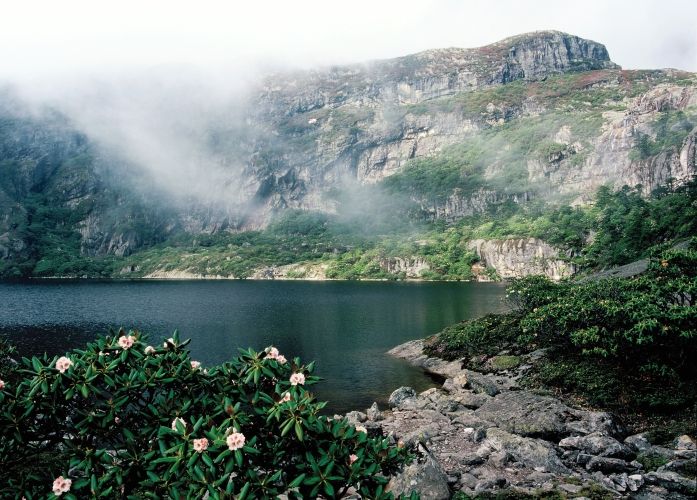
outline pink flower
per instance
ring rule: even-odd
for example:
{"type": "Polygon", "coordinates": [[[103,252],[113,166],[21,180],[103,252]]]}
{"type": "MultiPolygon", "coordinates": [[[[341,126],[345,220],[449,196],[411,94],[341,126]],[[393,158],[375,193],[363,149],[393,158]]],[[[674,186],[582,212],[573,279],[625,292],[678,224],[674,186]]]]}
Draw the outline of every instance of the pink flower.
{"type": "Polygon", "coordinates": [[[359,457],[355,454],[351,454],[349,458],[349,464],[353,464],[358,458],[359,457]]]}
{"type": "Polygon", "coordinates": [[[239,449],[243,447],[246,440],[245,436],[241,433],[234,429],[233,428],[233,432],[226,437],[226,442],[230,450],[233,451],[239,449]]]}
{"type": "Polygon", "coordinates": [[[267,348],[266,347],[265,353],[266,351],[266,357],[270,359],[275,359],[279,356],[279,352],[277,348],[276,348],[272,346],[267,348]]]}
{"type": "Polygon", "coordinates": [[[60,496],[64,493],[68,492],[70,489],[72,484],[72,480],[64,478],[60,476],[54,480],[52,488],[53,492],[56,496],[60,496]]]}
{"type": "Polygon", "coordinates": [[[304,374],[300,373],[293,373],[290,377],[289,381],[290,381],[291,385],[295,386],[299,384],[303,386],[305,382],[305,378],[304,374]]]}
{"type": "Polygon", "coordinates": [[[73,364],[73,362],[68,358],[64,356],[58,359],[55,366],[58,371],[62,373],[63,373],[70,368],[73,364]]]}
{"type": "Polygon", "coordinates": [[[208,442],[207,438],[201,438],[199,439],[194,439],[193,442],[193,447],[196,452],[200,453],[206,450],[208,446],[209,442],[208,442]]]}
{"type": "Polygon", "coordinates": [[[186,422],[183,418],[179,417],[176,417],[172,422],[171,426],[172,430],[177,431],[177,422],[180,422],[184,428],[186,426],[186,422]]]}
{"type": "Polygon", "coordinates": [[[289,392],[285,392],[283,395],[281,402],[287,402],[291,400],[291,396],[289,392]]]}
{"type": "Polygon", "coordinates": [[[149,355],[154,354],[155,350],[153,346],[147,346],[144,351],[146,355],[149,355]]]}
{"type": "Polygon", "coordinates": [[[0,380],[0,390],[3,390],[5,386],[5,382],[2,380],[0,380]]]}
{"type": "Polygon", "coordinates": [[[115,424],[120,424],[121,420],[117,415],[114,419],[115,424]]]}
{"type": "Polygon", "coordinates": [[[129,349],[133,344],[135,340],[135,337],[128,335],[130,336],[122,336],[118,339],[118,343],[121,348],[125,350],[129,349]]]}
{"type": "Polygon", "coordinates": [[[367,435],[367,431],[366,427],[358,425],[355,427],[356,431],[366,433],[367,435]]]}
{"type": "Polygon", "coordinates": [[[286,359],[284,355],[280,355],[280,354],[276,357],[276,361],[280,364],[285,364],[287,360],[286,359]]]}
{"type": "Polygon", "coordinates": [[[196,370],[200,369],[201,363],[198,361],[191,361],[191,366],[192,370],[196,370]]]}

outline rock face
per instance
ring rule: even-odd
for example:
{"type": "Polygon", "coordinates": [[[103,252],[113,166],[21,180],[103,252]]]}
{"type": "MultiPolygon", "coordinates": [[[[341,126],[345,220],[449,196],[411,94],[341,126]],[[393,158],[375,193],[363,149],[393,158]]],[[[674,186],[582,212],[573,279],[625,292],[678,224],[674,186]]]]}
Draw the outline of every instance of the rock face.
{"type": "Polygon", "coordinates": [[[520,239],[516,238],[501,240],[486,240],[478,239],[470,242],[469,247],[474,250],[487,267],[493,268],[502,279],[512,278],[540,274],[545,275],[552,279],[557,280],[571,276],[575,271],[574,265],[560,258],[561,251],[542,241],[534,238],[520,239]]]}
{"type": "MultiPolygon", "coordinates": [[[[81,240],[80,251],[85,255],[126,255],[180,233],[201,234],[263,228],[273,216],[289,208],[333,212],[342,207],[333,194],[349,186],[368,190],[375,183],[382,186],[416,160],[445,158],[445,165],[463,155],[447,156],[448,148],[465,145],[463,152],[480,151],[480,156],[471,162],[477,171],[461,175],[460,184],[432,197],[409,185],[397,195],[408,197],[424,217],[451,221],[484,212],[488,207],[563,195],[582,203],[601,185],[642,185],[646,193],[672,179],[682,183],[696,173],[697,135],[694,118],[697,92],[694,75],[672,71],[643,72],[621,71],[611,60],[603,44],[554,31],[529,33],[475,49],[438,49],[389,60],[269,75],[252,84],[242,103],[230,104],[201,125],[195,145],[217,173],[203,198],[175,190],[128,155],[128,147],[107,149],[73,120],[52,108],[37,114],[11,91],[0,90],[0,260],[24,260],[32,253],[31,240],[23,232],[36,205],[65,209],[81,240]],[[656,123],[684,112],[685,119],[669,123],[671,134],[679,134],[679,143],[667,143],[647,156],[636,155],[640,140],[663,141],[656,123]],[[532,129],[547,149],[531,151],[526,136],[532,129]],[[506,153],[517,136],[528,145],[516,153],[506,153]]],[[[492,263],[501,276],[519,275],[532,257],[539,260],[534,270],[557,278],[574,271],[554,257],[553,250],[541,247],[540,255],[527,255],[518,243],[506,248],[500,263],[492,263]]],[[[427,268],[426,262],[405,258],[384,260],[382,266],[414,278],[427,268]]],[[[261,270],[265,277],[282,277],[284,270],[261,270]]],[[[377,196],[395,195],[385,187],[377,196]]]]}
{"type": "Polygon", "coordinates": [[[447,362],[426,357],[422,352],[423,341],[413,341],[394,348],[391,353],[446,379],[442,388],[431,388],[419,394],[407,387],[398,388],[390,398],[391,410],[383,411],[380,420],[374,417],[362,425],[381,431],[397,443],[415,446],[419,458],[389,483],[395,494],[416,492],[424,498],[448,498],[457,492],[473,497],[539,496],[541,491],[550,496],[563,497],[654,498],[688,499],[694,492],[694,479],[689,477],[697,459],[697,447],[689,436],[678,436],[670,448],[652,445],[644,435],[628,436],[623,444],[624,429],[611,414],[573,408],[553,397],[536,394],[520,387],[517,380],[545,353],[539,352],[524,355],[520,365],[495,374],[484,374],[462,369],[461,361],[447,362]],[[654,471],[647,471],[635,457],[660,455],[666,463],[654,471]],[[498,389],[490,395],[483,391],[475,392],[474,379],[481,386],[494,386],[498,389]]]}

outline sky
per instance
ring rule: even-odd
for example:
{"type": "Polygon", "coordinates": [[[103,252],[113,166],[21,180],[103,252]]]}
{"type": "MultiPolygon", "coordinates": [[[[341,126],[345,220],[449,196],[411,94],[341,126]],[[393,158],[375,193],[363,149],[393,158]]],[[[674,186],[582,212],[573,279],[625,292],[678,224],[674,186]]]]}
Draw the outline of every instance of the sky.
{"type": "Polygon", "coordinates": [[[431,48],[481,46],[515,34],[542,29],[560,30],[605,43],[614,61],[626,68],[677,68],[697,72],[697,0],[583,0],[578,2],[491,0],[419,0],[322,1],[308,0],[256,1],[101,0],[0,0],[0,79],[48,83],[60,79],[182,65],[203,68],[240,68],[250,65],[304,67],[355,62],[399,56],[431,48]]]}

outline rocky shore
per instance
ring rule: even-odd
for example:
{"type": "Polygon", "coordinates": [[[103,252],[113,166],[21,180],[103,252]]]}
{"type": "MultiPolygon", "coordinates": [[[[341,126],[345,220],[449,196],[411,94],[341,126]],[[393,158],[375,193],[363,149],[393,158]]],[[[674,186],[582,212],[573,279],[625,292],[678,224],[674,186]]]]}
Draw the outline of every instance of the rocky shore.
{"type": "Polygon", "coordinates": [[[676,437],[670,445],[664,446],[650,442],[648,434],[629,435],[619,420],[609,413],[573,408],[551,395],[524,389],[519,384],[520,378],[546,353],[537,351],[511,361],[511,357],[502,352],[499,364],[486,374],[463,369],[461,362],[426,357],[422,352],[423,341],[417,340],[396,347],[389,353],[405,360],[444,380],[441,388],[432,388],[419,394],[409,387],[402,387],[394,391],[388,400],[390,408],[382,411],[375,404],[365,412],[353,411],[346,418],[375,432],[384,432],[398,443],[416,445],[419,457],[389,484],[395,494],[417,491],[423,499],[446,499],[458,494],[460,498],[495,495],[507,492],[512,494],[564,498],[602,498],[679,499],[694,498],[697,446],[692,438],[686,435],[676,437]]]}

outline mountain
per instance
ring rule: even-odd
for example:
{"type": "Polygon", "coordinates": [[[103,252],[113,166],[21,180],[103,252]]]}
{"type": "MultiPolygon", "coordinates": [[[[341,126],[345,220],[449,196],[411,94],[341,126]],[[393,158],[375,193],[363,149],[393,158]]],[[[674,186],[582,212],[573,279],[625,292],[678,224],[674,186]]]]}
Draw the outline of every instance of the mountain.
{"type": "MultiPolygon", "coordinates": [[[[330,218],[349,214],[353,224],[375,226],[371,240],[331,236],[306,252],[307,242],[288,244],[281,261],[256,259],[254,266],[300,262],[317,253],[340,255],[360,248],[375,248],[375,237],[392,232],[392,240],[407,241],[415,231],[440,229],[506,206],[588,206],[600,186],[637,186],[645,196],[661,186],[686,184],[695,174],[697,150],[697,75],[676,70],[623,70],[612,62],[603,44],[554,31],[528,33],[475,49],[438,49],[384,61],[265,75],[253,83],[237,101],[199,107],[196,102],[183,109],[174,126],[154,121],[144,133],[174,130],[168,143],[153,142],[153,149],[168,153],[164,168],[152,169],[153,154],[130,154],[135,148],[125,142],[121,148],[107,123],[86,122],[58,106],[28,104],[12,86],[0,92],[0,263],[3,276],[52,275],[92,275],[145,270],[187,270],[183,250],[165,264],[162,249],[207,245],[221,248],[217,258],[235,261],[248,259],[240,234],[269,234],[293,209],[316,214],[323,228],[330,218]],[[203,157],[194,174],[179,181],[178,174],[203,157]]],[[[384,269],[433,268],[433,264],[394,250],[386,261],[371,259],[384,269]]],[[[208,274],[241,274],[218,266],[204,266],[208,274]]],[[[547,259],[557,249],[544,250],[547,259]]]]}

